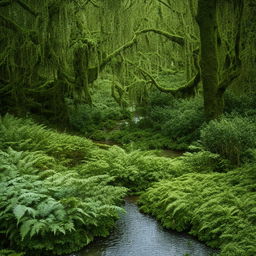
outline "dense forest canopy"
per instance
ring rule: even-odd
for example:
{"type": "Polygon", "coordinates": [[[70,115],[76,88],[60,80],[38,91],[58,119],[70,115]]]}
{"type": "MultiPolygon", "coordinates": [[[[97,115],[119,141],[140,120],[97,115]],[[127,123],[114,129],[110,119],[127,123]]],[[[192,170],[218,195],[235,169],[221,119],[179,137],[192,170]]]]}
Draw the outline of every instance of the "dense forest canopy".
{"type": "Polygon", "coordinates": [[[255,61],[255,2],[251,0],[216,0],[211,2],[190,0],[186,1],[143,0],[101,1],[32,1],[21,0],[13,1],[1,0],[0,4],[1,48],[0,64],[1,100],[1,112],[11,112],[23,115],[27,112],[38,113],[61,120],[68,120],[65,99],[72,98],[76,102],[85,102],[91,105],[91,86],[98,77],[108,74],[113,86],[112,95],[120,105],[127,106],[128,102],[145,99],[148,91],[155,87],[164,92],[183,97],[192,96],[203,91],[206,117],[210,119],[217,117],[223,112],[223,94],[230,86],[239,93],[254,91],[255,77],[252,72],[255,61]],[[180,80],[169,88],[161,83],[161,79],[170,77],[175,73],[182,73],[180,80]]]}

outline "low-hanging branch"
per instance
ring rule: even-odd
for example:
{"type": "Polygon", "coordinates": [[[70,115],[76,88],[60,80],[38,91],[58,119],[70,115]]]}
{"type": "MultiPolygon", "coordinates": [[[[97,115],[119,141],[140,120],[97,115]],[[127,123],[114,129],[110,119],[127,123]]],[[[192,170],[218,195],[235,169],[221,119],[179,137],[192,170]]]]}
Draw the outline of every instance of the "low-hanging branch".
{"type": "Polygon", "coordinates": [[[106,57],[102,62],[100,65],[100,70],[102,70],[111,60],[122,52],[131,47],[137,42],[137,38],[136,35],[132,38],[133,39],[117,49],[106,57]]]}
{"type": "Polygon", "coordinates": [[[2,26],[12,30],[16,32],[26,33],[26,30],[21,27],[16,23],[10,19],[1,14],[0,15],[0,26],[2,26]]]}
{"type": "Polygon", "coordinates": [[[189,96],[194,94],[194,89],[196,88],[200,81],[200,73],[198,72],[189,82],[184,85],[180,87],[175,89],[171,88],[166,88],[159,85],[153,76],[148,72],[140,67],[139,67],[131,61],[127,59],[124,59],[127,63],[133,66],[141,72],[145,79],[146,79],[147,76],[149,78],[151,83],[159,90],[162,92],[166,93],[170,93],[174,95],[176,95],[180,94],[184,96],[185,95],[189,95],[189,96]]]}

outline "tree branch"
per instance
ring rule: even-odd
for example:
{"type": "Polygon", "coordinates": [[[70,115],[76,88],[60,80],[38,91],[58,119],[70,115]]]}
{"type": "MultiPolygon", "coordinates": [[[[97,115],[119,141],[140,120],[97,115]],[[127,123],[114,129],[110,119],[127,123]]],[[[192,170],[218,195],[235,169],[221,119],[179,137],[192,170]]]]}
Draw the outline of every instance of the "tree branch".
{"type": "Polygon", "coordinates": [[[122,46],[117,49],[106,57],[100,65],[100,70],[101,70],[115,57],[125,50],[133,46],[137,41],[137,36],[145,33],[152,32],[156,33],[165,37],[174,42],[180,44],[178,45],[184,46],[185,42],[184,38],[181,37],[176,35],[173,35],[167,32],[156,29],[150,28],[148,29],[144,29],[140,31],[137,31],[132,39],[133,40],[131,40],[122,46]]]}
{"type": "Polygon", "coordinates": [[[148,72],[140,67],[139,67],[129,60],[127,59],[124,60],[131,65],[136,67],[142,74],[145,78],[147,76],[150,80],[150,81],[156,88],[162,92],[166,93],[170,93],[174,95],[180,94],[183,95],[190,95],[188,96],[194,95],[194,90],[200,81],[200,73],[198,72],[189,82],[182,86],[176,89],[162,87],[162,86],[158,84],[154,77],[148,72]]]}
{"type": "Polygon", "coordinates": [[[173,10],[171,6],[165,2],[161,0],[156,0],[168,8],[172,10],[173,10]]]}
{"type": "Polygon", "coordinates": [[[35,11],[27,4],[22,0],[16,0],[19,5],[24,9],[34,16],[36,17],[39,13],[38,13],[35,11]]]}
{"type": "Polygon", "coordinates": [[[147,28],[149,29],[144,29],[140,31],[136,32],[136,35],[144,34],[145,33],[152,32],[163,36],[175,43],[179,44],[180,46],[184,46],[185,44],[185,39],[182,37],[178,35],[174,35],[169,33],[165,31],[160,30],[152,28],[147,28]]]}
{"type": "Polygon", "coordinates": [[[99,72],[103,70],[108,63],[115,57],[121,53],[123,51],[133,46],[136,42],[136,35],[135,35],[132,40],[128,42],[122,46],[117,49],[106,57],[99,66],[94,66],[96,67],[89,68],[88,73],[88,82],[91,83],[97,79],[98,75],[99,72]]]}
{"type": "Polygon", "coordinates": [[[92,0],[89,1],[94,7],[99,8],[100,6],[92,0]]]}
{"type": "Polygon", "coordinates": [[[240,70],[241,72],[240,68],[235,69],[237,70],[230,71],[230,69],[226,72],[227,74],[223,80],[221,81],[219,85],[219,89],[217,90],[224,91],[225,91],[230,84],[236,79],[240,76],[240,70]]]}
{"type": "Polygon", "coordinates": [[[181,46],[185,46],[185,39],[180,36],[171,34],[165,31],[160,30],[152,28],[148,28],[150,29],[145,29],[135,32],[134,38],[122,46],[117,49],[106,57],[100,64],[99,66],[96,66],[88,69],[88,82],[91,83],[97,79],[98,75],[99,72],[103,70],[108,63],[115,57],[127,49],[132,47],[137,41],[137,37],[145,33],[152,32],[156,33],[165,37],[181,46]]]}
{"type": "Polygon", "coordinates": [[[22,0],[12,0],[14,1],[7,0],[3,0],[1,1],[0,2],[0,7],[4,7],[9,5],[13,3],[13,2],[17,2],[20,6],[31,14],[36,17],[38,14],[37,12],[32,9],[29,5],[22,0]]]}
{"type": "Polygon", "coordinates": [[[21,27],[16,23],[10,19],[0,14],[0,25],[8,28],[14,30],[12,31],[26,33],[27,31],[21,27]]]}

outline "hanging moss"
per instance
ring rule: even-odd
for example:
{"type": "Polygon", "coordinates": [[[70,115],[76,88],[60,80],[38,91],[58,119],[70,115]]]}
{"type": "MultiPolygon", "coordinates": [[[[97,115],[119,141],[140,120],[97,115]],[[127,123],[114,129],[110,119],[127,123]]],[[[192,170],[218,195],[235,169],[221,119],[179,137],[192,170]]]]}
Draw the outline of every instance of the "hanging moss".
{"type": "MultiPolygon", "coordinates": [[[[62,118],[64,106],[64,98],[71,95],[74,95],[77,88],[74,84],[75,80],[69,77],[75,77],[76,74],[73,68],[72,61],[75,55],[71,46],[73,38],[74,32],[78,30],[76,22],[79,17],[75,16],[76,3],[69,1],[46,1],[40,0],[33,3],[29,1],[16,1],[0,7],[1,46],[0,67],[1,85],[4,85],[4,90],[1,90],[1,98],[4,97],[1,103],[1,111],[5,112],[7,111],[14,112],[21,115],[29,111],[45,113],[46,108],[49,116],[53,116],[62,118]]],[[[82,86],[87,90],[86,83],[82,82],[78,87],[82,86]]],[[[88,42],[82,42],[86,46],[88,42]]]]}

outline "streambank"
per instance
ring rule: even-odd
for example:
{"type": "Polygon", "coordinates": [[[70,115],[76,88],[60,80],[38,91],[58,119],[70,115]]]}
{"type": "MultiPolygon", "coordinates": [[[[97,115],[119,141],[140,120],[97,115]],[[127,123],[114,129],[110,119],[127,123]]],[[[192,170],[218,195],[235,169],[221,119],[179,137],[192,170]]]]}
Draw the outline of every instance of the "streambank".
{"type": "Polygon", "coordinates": [[[182,256],[186,255],[195,256],[209,256],[216,252],[214,250],[201,243],[192,237],[186,234],[164,229],[156,220],[149,216],[142,214],[139,210],[136,204],[136,198],[132,197],[126,198],[124,207],[126,211],[117,222],[116,226],[109,237],[97,239],[84,249],[78,253],[72,254],[72,256],[182,256]]]}

